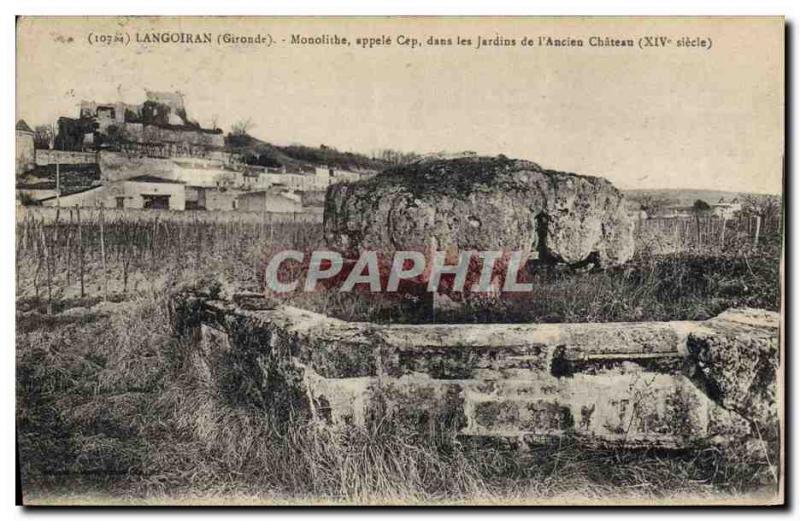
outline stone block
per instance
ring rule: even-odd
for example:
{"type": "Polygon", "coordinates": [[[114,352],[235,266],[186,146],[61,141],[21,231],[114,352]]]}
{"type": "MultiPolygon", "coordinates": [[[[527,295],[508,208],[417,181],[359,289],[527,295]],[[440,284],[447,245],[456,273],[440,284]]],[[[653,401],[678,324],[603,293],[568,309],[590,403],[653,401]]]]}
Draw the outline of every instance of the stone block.
{"type": "Polygon", "coordinates": [[[203,297],[175,307],[184,331],[195,347],[191,370],[210,385],[219,385],[236,400],[304,415],[310,420],[333,429],[390,419],[417,430],[450,429],[463,436],[545,441],[567,436],[587,446],[678,449],[712,444],[723,445],[756,437],[777,427],[778,314],[759,310],[731,310],[707,321],[582,324],[506,324],[388,325],[346,322],[289,306],[245,305],[203,297]]]}

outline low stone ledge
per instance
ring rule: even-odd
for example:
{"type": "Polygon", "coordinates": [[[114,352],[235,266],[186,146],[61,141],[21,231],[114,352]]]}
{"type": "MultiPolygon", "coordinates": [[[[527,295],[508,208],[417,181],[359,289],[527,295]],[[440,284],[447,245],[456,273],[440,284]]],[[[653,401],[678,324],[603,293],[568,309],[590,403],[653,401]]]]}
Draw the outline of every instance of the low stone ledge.
{"type": "Polygon", "coordinates": [[[702,327],[691,333],[687,339],[687,348],[698,370],[698,378],[708,395],[725,408],[737,412],[750,421],[759,436],[778,429],[778,416],[776,374],[780,367],[779,356],[779,334],[780,322],[777,314],[755,309],[740,309],[727,311],[704,323],[702,327]]]}
{"type": "Polygon", "coordinates": [[[730,310],[711,320],[699,322],[651,322],[590,324],[390,325],[351,323],[292,307],[191,298],[192,305],[179,306],[196,344],[194,366],[210,384],[229,382],[234,371],[238,387],[264,406],[281,402],[333,427],[364,424],[373,416],[387,414],[416,428],[455,428],[461,435],[537,439],[571,436],[588,445],[622,444],[628,447],[681,448],[702,444],[725,444],[775,426],[777,419],[775,371],[778,366],[778,314],[752,309],[730,310]]]}

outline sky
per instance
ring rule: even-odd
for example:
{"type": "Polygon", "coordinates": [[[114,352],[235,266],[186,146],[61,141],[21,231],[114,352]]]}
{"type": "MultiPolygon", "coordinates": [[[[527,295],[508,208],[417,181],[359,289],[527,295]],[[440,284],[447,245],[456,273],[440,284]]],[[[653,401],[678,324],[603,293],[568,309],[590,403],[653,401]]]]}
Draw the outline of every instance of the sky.
{"type": "Polygon", "coordinates": [[[276,144],[324,145],[367,154],[383,148],[422,153],[470,151],[532,160],[547,168],[605,177],[622,189],[690,188],[769,193],[781,192],[784,97],[783,19],[647,19],[531,18],[513,19],[426,18],[316,19],[232,18],[74,18],[22,18],[17,25],[17,116],[31,125],[54,122],[59,116],[77,116],[80,100],[142,102],[146,90],[183,92],[188,115],[206,127],[213,121],[227,131],[236,121],[252,120],[252,135],[276,144]],[[162,31],[244,35],[270,35],[273,45],[137,44],[135,35],[162,31]],[[699,37],[712,41],[711,50],[679,48],[633,49],[588,47],[590,36],[635,39],[645,36],[699,37]],[[291,34],[307,36],[337,35],[351,39],[350,46],[291,45],[291,34]],[[523,37],[583,38],[583,48],[521,46],[523,37]],[[473,48],[478,37],[516,39],[517,46],[473,48]],[[392,45],[364,49],[355,44],[356,37],[392,37],[392,45]],[[97,34],[128,35],[129,45],[90,43],[88,39],[97,34]],[[427,46],[427,37],[472,39],[472,45],[427,46]],[[419,40],[424,45],[414,48],[398,44],[398,35],[419,40]]]}

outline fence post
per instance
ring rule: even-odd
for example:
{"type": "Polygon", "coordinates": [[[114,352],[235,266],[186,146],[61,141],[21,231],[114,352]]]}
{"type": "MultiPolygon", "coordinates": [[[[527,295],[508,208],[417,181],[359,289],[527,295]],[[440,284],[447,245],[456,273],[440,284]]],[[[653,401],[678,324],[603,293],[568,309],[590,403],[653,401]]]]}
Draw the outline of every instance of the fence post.
{"type": "Polygon", "coordinates": [[[43,218],[40,230],[40,238],[41,242],[47,280],[47,314],[51,316],[53,312],[52,301],[52,276],[51,253],[51,249],[48,247],[44,221],[43,218]]]}
{"type": "Polygon", "coordinates": [[[677,249],[680,241],[679,228],[679,224],[677,220],[678,219],[674,219],[672,225],[673,223],[673,240],[675,248],[677,249]]]}
{"type": "Polygon", "coordinates": [[[195,269],[200,266],[201,253],[203,245],[202,244],[201,229],[199,221],[197,216],[195,213],[193,223],[195,230],[195,240],[196,244],[195,253],[195,269]]]}
{"type": "Polygon", "coordinates": [[[153,223],[153,228],[151,244],[151,269],[155,269],[155,256],[158,228],[158,214],[156,214],[153,223]]]}
{"type": "Polygon", "coordinates": [[[701,243],[701,233],[700,222],[700,218],[699,214],[695,214],[696,226],[696,241],[698,248],[701,243]]]}
{"type": "Polygon", "coordinates": [[[756,215],[756,223],[755,227],[754,240],[753,244],[754,248],[758,246],[759,237],[761,225],[761,217],[760,215],[756,215]]]}
{"type": "Polygon", "coordinates": [[[106,260],[105,248],[104,235],[104,216],[103,207],[101,206],[99,214],[99,220],[101,255],[101,263],[103,274],[103,297],[104,301],[107,301],[107,283],[106,260]]]}
{"type": "Polygon", "coordinates": [[[721,219],[721,235],[720,242],[721,246],[724,246],[725,235],[726,227],[726,218],[723,216],[721,219]]]}
{"type": "Polygon", "coordinates": [[[73,214],[72,209],[69,209],[69,224],[66,241],[67,258],[66,261],[66,287],[69,288],[71,281],[70,273],[71,269],[71,247],[73,228],[73,214]]]}
{"type": "Polygon", "coordinates": [[[85,298],[84,277],[84,250],[82,236],[82,223],[80,213],[80,209],[78,206],[76,209],[76,216],[78,228],[79,257],[79,262],[80,294],[81,298],[85,298]]]}

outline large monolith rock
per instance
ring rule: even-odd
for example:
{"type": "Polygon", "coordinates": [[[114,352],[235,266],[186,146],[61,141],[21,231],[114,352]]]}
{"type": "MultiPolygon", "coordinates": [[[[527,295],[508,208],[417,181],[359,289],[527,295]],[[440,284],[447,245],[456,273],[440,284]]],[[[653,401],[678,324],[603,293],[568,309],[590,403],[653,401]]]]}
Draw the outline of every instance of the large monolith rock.
{"type": "Polygon", "coordinates": [[[603,266],[620,265],[633,256],[633,223],[624,209],[622,194],[606,179],[546,170],[530,161],[471,156],[452,159],[425,159],[387,170],[370,179],[352,183],[330,185],[326,195],[324,217],[325,238],[330,247],[353,257],[365,250],[388,252],[403,250],[430,251],[500,250],[533,252],[541,259],[572,264],[594,261],[603,266]]]}

